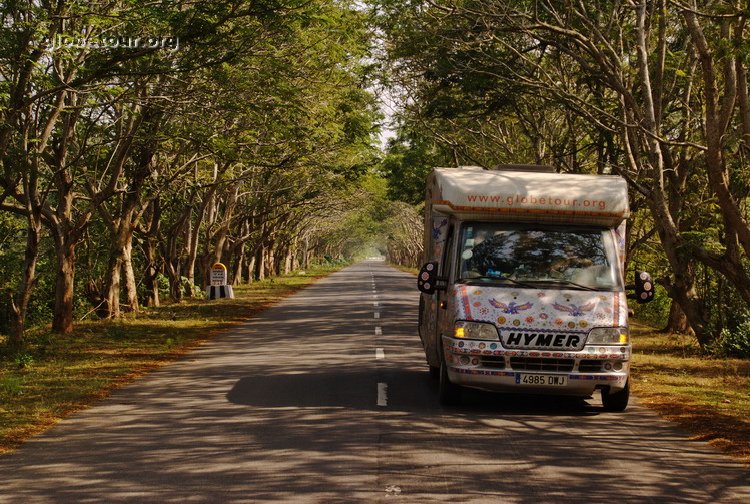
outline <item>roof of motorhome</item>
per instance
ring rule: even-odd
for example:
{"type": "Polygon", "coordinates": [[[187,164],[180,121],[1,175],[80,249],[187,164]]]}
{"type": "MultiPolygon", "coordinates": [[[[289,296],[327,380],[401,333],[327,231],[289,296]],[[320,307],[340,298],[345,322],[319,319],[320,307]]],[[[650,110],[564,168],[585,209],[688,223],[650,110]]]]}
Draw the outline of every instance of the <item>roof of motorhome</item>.
{"type": "Polygon", "coordinates": [[[534,221],[615,226],[629,216],[628,194],[626,181],[622,177],[611,175],[588,175],[506,170],[487,170],[477,167],[435,168],[428,179],[428,191],[433,209],[445,213],[459,215],[463,218],[485,219],[492,216],[506,220],[534,221]]]}

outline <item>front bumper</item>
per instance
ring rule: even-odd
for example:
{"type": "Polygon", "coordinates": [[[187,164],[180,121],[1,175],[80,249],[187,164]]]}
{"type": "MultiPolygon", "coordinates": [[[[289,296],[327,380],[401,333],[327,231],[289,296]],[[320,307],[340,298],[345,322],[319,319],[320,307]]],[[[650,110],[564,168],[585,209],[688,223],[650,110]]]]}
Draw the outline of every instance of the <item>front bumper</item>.
{"type": "Polygon", "coordinates": [[[448,375],[452,383],[467,387],[500,392],[562,395],[588,397],[598,388],[606,388],[613,392],[624,388],[629,375],[631,345],[586,345],[581,351],[506,350],[499,341],[484,341],[457,339],[443,336],[443,346],[448,375]],[[566,376],[565,385],[524,385],[520,383],[520,374],[530,374],[566,376]]]}

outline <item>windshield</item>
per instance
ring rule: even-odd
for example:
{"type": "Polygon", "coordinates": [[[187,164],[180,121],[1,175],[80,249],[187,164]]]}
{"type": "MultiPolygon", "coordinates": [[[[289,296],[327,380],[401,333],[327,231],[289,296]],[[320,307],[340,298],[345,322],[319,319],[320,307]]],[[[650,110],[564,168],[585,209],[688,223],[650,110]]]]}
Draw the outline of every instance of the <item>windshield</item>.
{"type": "Polygon", "coordinates": [[[622,287],[616,267],[617,256],[610,230],[572,228],[566,229],[501,224],[497,223],[464,223],[461,233],[459,279],[463,281],[494,282],[500,284],[538,286],[543,284],[561,288],[611,290],[622,287]]]}

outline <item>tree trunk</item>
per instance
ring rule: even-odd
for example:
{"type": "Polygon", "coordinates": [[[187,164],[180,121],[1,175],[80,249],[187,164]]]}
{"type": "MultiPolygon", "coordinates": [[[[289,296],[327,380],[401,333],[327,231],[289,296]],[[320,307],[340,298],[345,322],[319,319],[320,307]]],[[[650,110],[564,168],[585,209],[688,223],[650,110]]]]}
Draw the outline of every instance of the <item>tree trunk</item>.
{"type": "Polygon", "coordinates": [[[255,279],[255,272],[256,258],[254,254],[249,260],[247,266],[247,283],[252,283],[255,279]]]}
{"type": "Polygon", "coordinates": [[[303,264],[302,266],[305,271],[309,269],[310,261],[310,256],[309,239],[307,235],[306,235],[304,240],[303,255],[303,264]]]}
{"type": "Polygon", "coordinates": [[[273,277],[276,273],[274,267],[275,260],[274,259],[274,249],[273,242],[264,248],[265,254],[263,268],[265,271],[265,277],[273,277]]]}
{"type": "Polygon", "coordinates": [[[122,263],[122,247],[116,243],[110,248],[110,256],[106,273],[104,293],[104,305],[103,310],[105,317],[114,319],[120,317],[120,305],[119,301],[120,293],[120,283],[122,263]]]}
{"type": "Polygon", "coordinates": [[[24,342],[25,322],[32,293],[35,282],[35,271],[38,259],[39,242],[41,231],[41,216],[37,213],[30,211],[28,218],[26,247],[25,251],[23,272],[20,286],[18,290],[18,303],[11,297],[10,324],[10,332],[8,342],[10,348],[17,351],[23,348],[24,342]]]}
{"type": "Polygon", "coordinates": [[[157,278],[160,272],[160,268],[158,264],[158,242],[159,230],[161,222],[161,209],[159,200],[155,199],[151,205],[150,223],[143,243],[146,262],[146,266],[144,270],[144,282],[146,291],[145,300],[146,306],[156,307],[160,305],[160,299],[158,282],[157,278]]]}
{"type": "Polygon", "coordinates": [[[691,328],[687,317],[677,302],[673,300],[671,304],[667,324],[662,330],[661,332],[670,333],[679,333],[695,335],[691,328]]]}
{"type": "Polygon", "coordinates": [[[75,243],[70,236],[58,237],[61,242],[56,248],[57,262],[57,267],[55,293],[55,303],[52,327],[52,331],[56,333],[67,334],[73,332],[74,290],[75,268],[76,259],[75,252],[75,243]]]}
{"type": "Polygon", "coordinates": [[[158,254],[156,240],[149,235],[144,241],[144,250],[147,263],[144,270],[145,298],[145,305],[151,307],[156,307],[160,306],[160,299],[158,282],[157,278],[159,273],[157,254],[158,254]]]}
{"type": "MultiPolygon", "coordinates": [[[[198,251],[199,237],[200,226],[205,212],[202,207],[197,217],[197,222],[193,224],[192,220],[188,220],[188,229],[186,233],[188,255],[185,267],[185,275],[188,280],[187,284],[187,293],[188,297],[195,297],[195,275],[198,251]]],[[[200,267],[201,286],[206,287],[204,279],[207,273],[204,267],[200,267]]]]}
{"type": "Polygon", "coordinates": [[[265,256],[266,254],[264,245],[260,245],[257,250],[256,255],[254,259],[255,267],[255,278],[260,281],[265,279],[265,256]]]}
{"type": "Polygon", "coordinates": [[[127,312],[135,312],[139,311],[139,304],[137,292],[137,284],[133,267],[132,258],[132,232],[125,245],[123,252],[123,268],[125,299],[126,303],[125,308],[127,312]]]}
{"type": "Polygon", "coordinates": [[[128,215],[121,219],[115,224],[111,238],[110,256],[104,286],[105,313],[108,318],[118,318],[121,314],[120,296],[122,279],[124,274],[127,311],[136,311],[138,307],[135,278],[131,263],[132,241],[134,229],[131,223],[132,217],[128,215]]]}
{"type": "Polygon", "coordinates": [[[235,255],[235,264],[232,273],[232,278],[230,283],[235,286],[242,284],[242,277],[244,268],[245,258],[245,249],[244,244],[239,246],[239,251],[235,255]]]}

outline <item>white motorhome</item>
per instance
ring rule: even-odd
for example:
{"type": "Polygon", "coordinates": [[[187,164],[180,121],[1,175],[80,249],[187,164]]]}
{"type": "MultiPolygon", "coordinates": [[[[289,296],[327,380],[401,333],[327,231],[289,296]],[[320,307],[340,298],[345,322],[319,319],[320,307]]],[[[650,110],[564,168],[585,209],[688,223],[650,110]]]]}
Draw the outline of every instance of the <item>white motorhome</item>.
{"type": "MultiPolygon", "coordinates": [[[[624,276],[625,222],[629,215],[627,184],[620,176],[558,174],[545,167],[514,165],[491,171],[476,167],[435,168],[427,180],[425,215],[425,263],[417,278],[420,291],[419,332],[432,375],[439,376],[440,400],[448,405],[460,399],[462,386],[502,392],[554,394],[587,397],[600,390],[605,410],[622,411],[628,406],[631,350],[624,276]]],[[[643,303],[653,299],[653,285],[647,273],[637,272],[632,297],[643,303]]]]}

